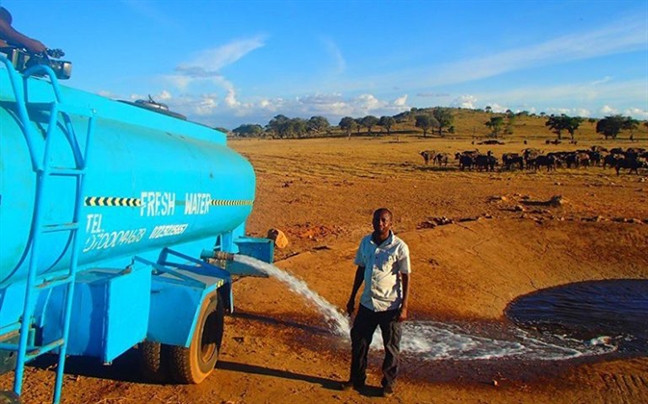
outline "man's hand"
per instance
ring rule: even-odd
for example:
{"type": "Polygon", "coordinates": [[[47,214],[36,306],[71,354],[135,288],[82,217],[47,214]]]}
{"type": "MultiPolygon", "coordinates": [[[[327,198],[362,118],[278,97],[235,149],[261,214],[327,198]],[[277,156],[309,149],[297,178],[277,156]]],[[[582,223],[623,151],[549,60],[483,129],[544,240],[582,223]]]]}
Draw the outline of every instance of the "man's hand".
{"type": "Polygon", "coordinates": [[[347,312],[349,316],[352,316],[354,312],[355,308],[355,304],[354,299],[350,299],[347,304],[347,312]]]}
{"type": "Polygon", "coordinates": [[[23,46],[28,50],[33,53],[37,53],[35,54],[46,52],[47,48],[44,44],[37,40],[31,39],[24,41],[23,46]]]}
{"type": "Polygon", "coordinates": [[[408,314],[407,307],[402,307],[400,310],[399,316],[398,318],[398,322],[402,322],[406,320],[407,320],[408,314]]]}

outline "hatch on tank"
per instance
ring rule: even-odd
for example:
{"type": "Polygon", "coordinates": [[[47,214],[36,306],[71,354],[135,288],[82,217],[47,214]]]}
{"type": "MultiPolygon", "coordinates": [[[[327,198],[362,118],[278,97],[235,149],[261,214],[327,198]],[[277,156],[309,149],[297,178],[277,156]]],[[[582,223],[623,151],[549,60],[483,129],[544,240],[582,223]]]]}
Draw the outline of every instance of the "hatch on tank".
{"type": "Polygon", "coordinates": [[[163,103],[157,102],[149,95],[147,100],[139,99],[133,102],[129,101],[121,100],[118,101],[125,103],[166,115],[187,121],[187,117],[179,113],[169,110],[168,105],[163,103]]]}

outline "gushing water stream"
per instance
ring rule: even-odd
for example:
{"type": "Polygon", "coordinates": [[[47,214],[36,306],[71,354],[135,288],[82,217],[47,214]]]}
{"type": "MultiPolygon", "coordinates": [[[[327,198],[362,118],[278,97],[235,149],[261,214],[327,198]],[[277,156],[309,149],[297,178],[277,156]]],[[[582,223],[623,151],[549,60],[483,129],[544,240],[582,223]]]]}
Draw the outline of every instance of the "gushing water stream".
{"type": "MultiPolygon", "coordinates": [[[[542,335],[542,339],[516,327],[508,326],[497,328],[475,330],[468,324],[453,324],[429,321],[403,322],[403,333],[401,341],[401,351],[405,354],[415,355],[418,359],[435,360],[445,359],[464,360],[471,360],[505,358],[521,358],[529,360],[556,360],[569,359],[584,356],[597,355],[613,351],[617,348],[606,343],[606,339],[583,341],[568,338],[558,335],[542,335]]],[[[310,289],[305,282],[271,264],[243,255],[235,255],[234,261],[250,266],[286,284],[289,289],[302,296],[320,312],[331,326],[333,334],[348,338],[350,331],[349,318],[325,299],[310,289]]],[[[381,348],[382,342],[378,330],[372,347],[381,348]]]]}

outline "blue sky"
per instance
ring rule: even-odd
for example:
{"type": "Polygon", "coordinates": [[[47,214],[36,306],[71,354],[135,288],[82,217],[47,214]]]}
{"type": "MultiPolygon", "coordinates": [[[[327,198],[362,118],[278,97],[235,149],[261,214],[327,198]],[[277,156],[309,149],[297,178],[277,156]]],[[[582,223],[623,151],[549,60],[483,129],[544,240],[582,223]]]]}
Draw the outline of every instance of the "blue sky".
{"type": "Polygon", "coordinates": [[[149,94],[192,119],[210,125],[234,128],[243,123],[266,124],[275,114],[306,118],[321,114],[337,125],[342,116],[393,115],[413,107],[450,106],[550,113],[598,117],[618,113],[648,120],[648,1],[576,1],[264,1],[155,1],[151,0],[91,1],[2,0],[2,5],[13,13],[14,27],[53,48],[62,48],[74,65],[71,86],[119,99],[145,98],[149,94]]]}

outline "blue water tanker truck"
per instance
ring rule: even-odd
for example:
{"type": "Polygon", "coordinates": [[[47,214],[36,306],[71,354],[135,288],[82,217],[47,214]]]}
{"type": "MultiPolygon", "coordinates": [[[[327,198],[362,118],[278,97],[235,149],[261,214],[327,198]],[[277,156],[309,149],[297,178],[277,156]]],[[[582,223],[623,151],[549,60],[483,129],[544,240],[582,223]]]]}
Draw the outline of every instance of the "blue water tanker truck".
{"type": "Polygon", "coordinates": [[[141,357],[142,369],[149,378],[199,384],[213,371],[222,339],[224,313],[233,310],[231,276],[260,275],[254,269],[235,262],[234,253],[272,262],[273,240],[245,237],[245,221],[251,213],[255,196],[255,174],[249,162],[227,146],[225,134],[188,120],[153,101],[133,103],[116,101],[58,84],[60,80],[69,77],[71,65],[56,55],[30,55],[19,49],[3,48],[0,57],[0,372],[14,371],[14,394],[20,396],[25,363],[45,354],[59,355],[53,401],[59,402],[66,355],[95,357],[107,364],[135,346],[141,357]]]}

